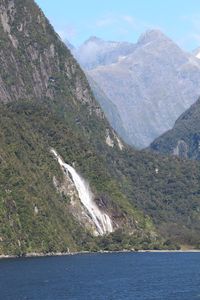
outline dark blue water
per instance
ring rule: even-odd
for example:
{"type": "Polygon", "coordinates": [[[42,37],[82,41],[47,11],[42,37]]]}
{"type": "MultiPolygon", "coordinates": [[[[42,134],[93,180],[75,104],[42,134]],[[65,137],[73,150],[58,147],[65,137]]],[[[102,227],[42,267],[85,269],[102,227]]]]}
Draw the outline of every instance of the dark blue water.
{"type": "Polygon", "coordinates": [[[200,253],[118,253],[114,254],[90,254],[59,257],[35,258],[0,260],[0,300],[6,300],[66,300],[104,300],[102,299],[117,300],[127,299],[134,300],[200,300],[200,253]]]}

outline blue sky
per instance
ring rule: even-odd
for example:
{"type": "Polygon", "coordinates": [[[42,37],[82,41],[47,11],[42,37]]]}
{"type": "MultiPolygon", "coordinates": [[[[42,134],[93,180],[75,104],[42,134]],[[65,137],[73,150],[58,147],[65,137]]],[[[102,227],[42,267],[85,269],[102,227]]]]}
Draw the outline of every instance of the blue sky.
{"type": "Polygon", "coordinates": [[[77,46],[87,39],[91,36],[97,36],[106,40],[110,40],[136,42],[140,34],[149,29],[161,29],[167,35],[180,45],[184,49],[190,51],[200,46],[200,0],[56,0],[35,0],[42,9],[56,30],[63,39],[68,39],[73,45],[77,46]]]}

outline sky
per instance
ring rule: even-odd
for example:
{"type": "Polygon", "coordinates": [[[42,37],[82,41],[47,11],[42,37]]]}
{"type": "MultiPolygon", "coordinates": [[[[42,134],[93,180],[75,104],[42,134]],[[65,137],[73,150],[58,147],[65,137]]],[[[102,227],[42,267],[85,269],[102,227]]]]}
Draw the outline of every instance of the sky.
{"type": "Polygon", "coordinates": [[[90,37],[95,36],[99,37],[105,40],[118,41],[126,41],[135,43],[141,34],[150,29],[159,29],[176,42],[179,46],[188,51],[191,51],[200,46],[200,0],[56,0],[35,0],[63,40],[67,40],[77,47],[90,37]]]}

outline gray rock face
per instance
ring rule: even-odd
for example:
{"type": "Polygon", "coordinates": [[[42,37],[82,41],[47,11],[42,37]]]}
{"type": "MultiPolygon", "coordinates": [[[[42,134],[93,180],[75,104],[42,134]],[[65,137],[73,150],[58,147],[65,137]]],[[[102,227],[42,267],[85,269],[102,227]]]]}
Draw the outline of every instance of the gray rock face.
{"type": "Polygon", "coordinates": [[[188,147],[187,143],[183,140],[178,140],[177,143],[176,147],[173,150],[173,155],[180,156],[178,157],[184,158],[188,158],[188,147]]]}
{"type": "Polygon", "coordinates": [[[108,119],[110,124],[112,127],[124,141],[128,144],[130,143],[130,141],[123,126],[123,123],[121,119],[120,115],[116,106],[105,94],[99,87],[93,79],[88,75],[87,78],[89,82],[91,88],[94,94],[95,98],[100,105],[105,114],[106,118],[108,119]]]}
{"type": "Polygon", "coordinates": [[[94,95],[97,101],[100,105],[106,116],[111,126],[126,143],[131,144],[131,142],[127,134],[122,121],[117,107],[108,97],[88,73],[87,71],[99,65],[104,65],[109,64],[117,61],[125,55],[127,55],[132,52],[136,45],[126,42],[122,43],[109,41],[109,42],[104,41],[96,37],[92,37],[86,41],[79,49],[75,49],[69,42],[70,41],[65,41],[65,43],[70,50],[73,55],[79,62],[85,71],[87,77],[94,95]]]}
{"type": "Polygon", "coordinates": [[[113,43],[111,48],[110,43],[100,42],[96,38],[88,41],[76,51],[76,56],[84,68],[88,70],[89,75],[93,78],[106,95],[116,106],[120,114],[126,133],[131,144],[140,148],[148,146],[154,139],[173,127],[175,121],[190,105],[194,103],[200,94],[200,60],[195,55],[189,54],[183,51],[171,40],[158,30],[150,30],[140,37],[137,44],[127,45],[128,49],[126,53],[125,49],[125,44],[123,43],[123,51],[119,50],[119,43],[113,43]],[[90,59],[88,60],[90,49],[87,45],[95,44],[97,56],[92,54],[90,59]],[[117,50],[113,53],[113,44],[117,50]],[[98,54],[102,52],[101,59],[99,58],[98,54]]]}

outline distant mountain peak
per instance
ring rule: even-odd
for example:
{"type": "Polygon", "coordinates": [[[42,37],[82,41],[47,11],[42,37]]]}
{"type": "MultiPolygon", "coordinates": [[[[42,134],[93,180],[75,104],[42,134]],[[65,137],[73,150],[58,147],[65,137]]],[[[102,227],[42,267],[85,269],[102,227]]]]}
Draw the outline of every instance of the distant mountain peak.
{"type": "MultiPolygon", "coordinates": [[[[103,47],[103,49],[100,49],[104,51],[105,47],[107,48],[119,46],[124,43],[116,42],[118,41],[113,41],[109,40],[109,41],[102,39],[96,36],[92,36],[88,38],[82,45],[82,46],[79,47],[83,48],[81,47],[86,47],[92,45],[92,46],[94,45],[99,47],[103,47]]],[[[129,44],[128,42],[127,44],[129,44]]]]}
{"type": "Polygon", "coordinates": [[[129,54],[133,52],[136,46],[132,43],[127,42],[107,41],[95,36],[92,36],[88,39],[74,51],[74,55],[82,66],[83,67],[88,70],[96,67],[102,65],[110,64],[114,63],[118,61],[119,57],[128,55],[129,54]]]}
{"type": "Polygon", "coordinates": [[[97,43],[105,41],[100,38],[96,36],[92,36],[88,38],[84,43],[85,44],[87,44],[91,42],[97,43]]]}
{"type": "MultiPolygon", "coordinates": [[[[154,139],[173,127],[175,120],[200,96],[200,64],[197,58],[183,51],[174,41],[169,38],[161,31],[156,29],[147,31],[140,37],[138,43],[126,47],[123,43],[123,52],[119,46],[115,49],[107,48],[101,45],[98,47],[98,56],[91,56],[91,49],[88,56],[82,64],[88,70],[90,75],[97,83],[106,95],[117,107],[125,129],[131,144],[139,148],[147,147],[154,139]],[[88,57],[92,63],[88,66],[88,57]]],[[[82,57],[84,53],[81,53],[82,57]]]]}
{"type": "Polygon", "coordinates": [[[157,29],[151,29],[153,30],[149,30],[144,33],[140,36],[138,40],[138,44],[146,44],[150,42],[159,41],[170,41],[172,40],[168,37],[161,31],[157,29]]]}

